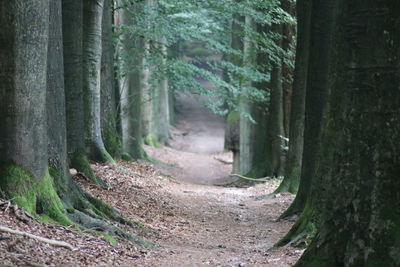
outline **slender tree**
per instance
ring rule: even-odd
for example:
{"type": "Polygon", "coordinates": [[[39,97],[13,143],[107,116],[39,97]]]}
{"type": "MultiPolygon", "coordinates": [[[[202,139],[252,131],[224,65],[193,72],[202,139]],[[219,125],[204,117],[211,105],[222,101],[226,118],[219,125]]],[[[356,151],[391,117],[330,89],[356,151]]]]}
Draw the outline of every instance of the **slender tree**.
{"type": "MultiPolygon", "coordinates": [[[[279,176],[283,175],[283,167],[282,152],[283,142],[282,137],[284,134],[284,128],[283,121],[284,117],[283,102],[283,91],[282,82],[283,78],[282,73],[282,60],[271,60],[270,86],[270,99],[268,109],[268,116],[267,121],[268,125],[267,130],[267,141],[266,156],[267,160],[266,171],[268,176],[279,176]]],[[[272,31],[279,35],[282,35],[282,25],[278,24],[272,25],[272,31]]],[[[282,38],[277,36],[276,44],[278,47],[282,47],[282,38]]]]}
{"type": "Polygon", "coordinates": [[[112,157],[120,157],[122,146],[121,136],[117,129],[117,123],[118,119],[117,108],[120,102],[118,91],[116,88],[116,81],[114,65],[114,50],[113,45],[112,14],[113,1],[109,0],[105,0],[104,2],[102,26],[102,47],[101,70],[101,127],[102,136],[104,140],[105,147],[112,157]]]}
{"type": "Polygon", "coordinates": [[[120,54],[125,56],[124,69],[124,77],[120,84],[121,104],[121,114],[123,138],[123,148],[126,153],[127,159],[131,158],[136,159],[142,159],[146,157],[142,146],[143,142],[142,133],[142,107],[141,103],[142,99],[142,70],[137,67],[143,65],[144,58],[143,51],[139,51],[144,45],[143,38],[136,36],[128,29],[134,22],[134,14],[139,7],[137,5],[130,5],[122,1],[119,4],[121,8],[119,12],[119,16],[121,19],[121,26],[122,27],[120,54]]]}

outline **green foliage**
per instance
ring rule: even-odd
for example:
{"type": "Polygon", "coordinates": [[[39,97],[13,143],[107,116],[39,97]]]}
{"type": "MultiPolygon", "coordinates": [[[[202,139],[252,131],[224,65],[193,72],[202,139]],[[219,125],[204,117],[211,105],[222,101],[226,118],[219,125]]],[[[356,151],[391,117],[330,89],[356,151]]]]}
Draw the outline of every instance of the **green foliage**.
{"type": "Polygon", "coordinates": [[[268,88],[261,90],[251,85],[251,82],[260,82],[269,80],[269,70],[271,62],[284,60],[290,63],[293,58],[289,51],[283,51],[275,42],[281,36],[273,32],[260,33],[256,31],[254,24],[271,25],[279,23],[295,23],[295,20],[282,9],[278,0],[255,0],[247,1],[225,0],[167,0],[139,1],[123,0],[117,10],[123,9],[131,16],[129,25],[116,25],[116,33],[115,44],[120,56],[118,61],[121,78],[131,71],[138,71],[138,67],[131,69],[135,64],[135,54],[145,56],[147,65],[153,69],[151,80],[160,80],[167,75],[171,89],[186,90],[205,96],[205,103],[210,109],[219,114],[226,115],[230,109],[245,113],[237,105],[239,99],[247,98],[251,101],[268,101],[268,88]],[[232,48],[231,39],[233,34],[249,41],[255,49],[254,53],[263,52],[268,56],[263,65],[243,64],[235,63],[232,57],[243,58],[243,51],[232,48]],[[136,45],[140,41],[149,43],[149,51],[143,51],[136,45]],[[233,31],[231,26],[233,22],[243,29],[239,31],[233,31]],[[249,25],[239,18],[250,17],[253,23],[249,25]],[[168,55],[162,52],[161,46],[166,46],[170,49],[168,55]],[[229,79],[225,81],[221,76],[221,72],[226,72],[229,79]],[[129,42],[123,41],[126,36],[132,37],[129,42]],[[208,82],[211,86],[206,86],[204,80],[208,82]],[[167,63],[163,64],[163,59],[167,59],[167,63]],[[243,83],[244,79],[249,82],[243,83]]]}

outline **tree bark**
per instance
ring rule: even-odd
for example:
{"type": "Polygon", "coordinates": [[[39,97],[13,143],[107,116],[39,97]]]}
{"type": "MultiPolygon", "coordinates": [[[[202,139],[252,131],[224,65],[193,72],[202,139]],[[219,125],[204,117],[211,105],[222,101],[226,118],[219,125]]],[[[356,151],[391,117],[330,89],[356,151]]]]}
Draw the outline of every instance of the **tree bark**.
{"type": "Polygon", "coordinates": [[[0,68],[0,105],[1,109],[0,116],[0,123],[3,127],[0,131],[0,189],[10,198],[14,198],[14,202],[32,214],[45,214],[52,219],[68,225],[69,219],[65,216],[63,206],[55,190],[52,178],[49,173],[48,162],[48,146],[46,112],[47,63],[49,27],[49,1],[29,1],[17,0],[15,1],[1,1],[0,6],[0,23],[2,27],[0,31],[0,60],[2,64],[0,68]]]}
{"type": "Polygon", "coordinates": [[[83,32],[83,2],[74,0],[62,0],[62,20],[64,64],[65,101],[66,109],[67,145],[69,162],[69,166],[84,174],[95,183],[99,183],[99,181],[90,167],[85,148],[85,129],[84,114],[83,91],[83,48],[82,44],[83,32]]]}
{"type": "MultiPolygon", "coordinates": [[[[137,159],[144,159],[146,156],[142,147],[143,142],[142,133],[142,104],[141,106],[142,94],[141,71],[138,67],[143,65],[143,60],[144,56],[140,50],[144,46],[142,38],[135,36],[127,30],[122,33],[122,40],[121,55],[131,55],[126,58],[124,63],[125,71],[124,69],[125,75],[120,87],[121,101],[121,115],[123,138],[123,148],[126,154],[128,160],[130,158],[137,159]]],[[[123,25],[132,25],[134,22],[132,18],[132,14],[138,6],[137,5],[126,7],[120,11],[121,23],[123,25]]]]}
{"type": "Polygon", "coordinates": [[[83,3],[84,8],[83,19],[84,23],[83,32],[83,77],[84,99],[85,113],[86,135],[86,146],[89,158],[92,160],[102,162],[114,163],[112,158],[105,148],[102,137],[101,128],[100,112],[101,108],[100,97],[100,75],[101,67],[102,45],[102,23],[104,0],[84,0],[83,3]]]}
{"type": "Polygon", "coordinates": [[[169,139],[170,135],[170,120],[169,93],[169,89],[167,73],[167,62],[168,52],[166,44],[165,46],[166,40],[165,36],[164,38],[161,38],[161,43],[162,59],[162,69],[163,73],[161,75],[160,87],[160,91],[159,98],[160,96],[159,115],[159,140],[163,145],[169,139]]]}
{"type": "Polygon", "coordinates": [[[314,0],[312,3],[310,53],[306,94],[305,119],[304,144],[301,176],[299,190],[293,203],[280,217],[283,218],[291,216],[295,214],[302,214],[299,218],[288,234],[277,243],[281,245],[285,244],[300,236],[312,235],[319,223],[320,217],[322,192],[321,187],[323,183],[321,173],[317,172],[321,165],[321,161],[324,153],[321,152],[321,131],[326,111],[327,98],[330,92],[331,69],[329,64],[332,57],[332,38],[333,27],[336,19],[335,12],[335,0],[314,0]]]}
{"type": "MultiPolygon", "coordinates": [[[[284,167],[283,155],[283,151],[282,147],[284,143],[281,137],[284,135],[284,122],[283,97],[282,78],[283,80],[282,71],[282,62],[273,62],[271,59],[271,63],[270,94],[270,101],[267,121],[268,125],[267,130],[267,163],[266,168],[267,176],[282,176],[284,167]]],[[[274,25],[272,30],[278,34],[282,34],[282,25],[274,25]]],[[[277,46],[282,47],[282,40],[280,37],[276,42],[277,46]]]]}
{"type": "Polygon", "coordinates": [[[399,68],[400,40],[399,29],[400,21],[398,1],[349,1],[339,0],[338,5],[338,19],[335,29],[334,54],[329,63],[333,71],[331,86],[332,92],[329,102],[329,115],[323,131],[322,147],[330,146],[331,152],[324,160],[326,173],[324,190],[330,193],[323,198],[324,209],[322,225],[313,241],[296,266],[398,266],[400,262],[399,257],[398,234],[400,226],[398,211],[400,207],[399,160],[400,116],[400,75],[399,68]]]}
{"type": "Polygon", "coordinates": [[[118,118],[117,111],[117,103],[119,103],[119,99],[115,89],[116,81],[114,69],[114,51],[112,41],[113,36],[112,27],[112,11],[111,9],[112,5],[111,0],[104,0],[102,27],[102,47],[101,70],[101,130],[105,147],[112,157],[120,157],[122,146],[122,141],[117,129],[117,122],[118,118]]]}
{"type": "MultiPolygon", "coordinates": [[[[236,173],[240,172],[240,113],[235,110],[231,110],[228,115],[226,119],[225,128],[225,148],[233,152],[233,168],[232,172],[236,173]]],[[[244,48],[243,37],[243,28],[240,22],[244,22],[245,18],[242,16],[236,14],[233,17],[231,28],[232,33],[231,42],[231,47],[241,53],[242,53],[244,48]]],[[[237,66],[243,66],[243,59],[242,55],[232,55],[229,59],[230,62],[237,66]]],[[[231,78],[230,83],[235,83],[240,84],[240,77],[235,76],[231,78]]]]}
{"type": "Polygon", "coordinates": [[[304,125],[305,103],[305,99],[307,83],[310,40],[311,1],[299,0],[296,2],[297,14],[297,42],[295,67],[294,76],[293,91],[291,103],[290,129],[289,140],[289,147],[284,179],[279,187],[275,192],[284,192],[297,193],[300,181],[303,149],[304,137],[304,125]]]}

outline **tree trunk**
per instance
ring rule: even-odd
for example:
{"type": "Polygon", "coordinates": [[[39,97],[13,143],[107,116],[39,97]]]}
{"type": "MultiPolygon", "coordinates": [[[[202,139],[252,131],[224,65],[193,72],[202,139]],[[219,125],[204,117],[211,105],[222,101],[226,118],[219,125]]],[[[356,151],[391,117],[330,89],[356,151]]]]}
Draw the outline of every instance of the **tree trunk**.
{"type": "MultiPolygon", "coordinates": [[[[267,162],[266,171],[268,176],[279,176],[283,175],[283,167],[284,162],[282,159],[283,156],[282,151],[283,151],[282,147],[284,143],[282,137],[284,134],[284,127],[283,123],[284,115],[283,105],[282,70],[282,62],[271,62],[272,68],[271,67],[270,94],[270,102],[267,123],[268,121],[267,134],[267,162]]],[[[273,31],[279,34],[282,34],[282,25],[273,25],[273,31]]],[[[280,37],[276,42],[277,46],[282,47],[282,41],[280,37]]]]}
{"type": "Polygon", "coordinates": [[[106,150],[114,157],[119,157],[121,152],[122,141],[117,129],[117,121],[118,117],[116,108],[119,101],[116,94],[115,86],[114,57],[113,41],[112,20],[111,0],[105,0],[104,4],[102,26],[102,47],[101,70],[101,130],[106,150]]]}
{"type": "Polygon", "coordinates": [[[321,160],[323,156],[321,150],[321,132],[323,119],[326,114],[325,110],[327,98],[330,92],[329,88],[331,76],[329,63],[332,56],[331,46],[332,42],[332,32],[335,19],[335,0],[313,0],[312,7],[310,53],[306,95],[304,143],[302,169],[299,190],[293,203],[281,216],[282,218],[302,213],[298,220],[287,235],[277,243],[281,245],[285,244],[301,236],[312,235],[315,229],[319,224],[322,192],[320,189],[323,184],[322,177],[323,173],[316,172],[321,165],[321,160]]]}
{"type": "MultiPolygon", "coordinates": [[[[2,27],[0,31],[0,61],[2,65],[0,69],[0,105],[1,109],[0,116],[0,123],[3,127],[0,131],[0,190],[9,198],[14,198],[14,202],[32,214],[44,214],[50,218],[64,224],[70,223],[64,212],[63,206],[55,190],[52,178],[49,173],[48,162],[48,146],[46,114],[46,83],[49,24],[49,1],[32,1],[16,0],[14,1],[1,1],[0,6],[0,23],[2,27]]],[[[62,84],[62,80],[57,82],[62,84]]],[[[51,38],[55,37],[52,33],[51,38]]]]}
{"type": "MultiPolygon", "coordinates": [[[[240,172],[240,112],[231,109],[226,119],[225,128],[225,148],[233,152],[233,168],[232,172],[236,173],[240,172]]],[[[245,18],[239,15],[234,15],[231,27],[232,32],[231,43],[231,47],[241,53],[242,53],[244,48],[243,37],[243,28],[241,23],[244,23],[245,18]]],[[[232,55],[229,59],[230,62],[237,66],[243,66],[243,59],[242,55],[232,55]]],[[[240,79],[237,75],[231,78],[230,83],[236,84],[240,84],[240,79]]]]}
{"type": "MultiPolygon", "coordinates": [[[[120,51],[121,55],[131,55],[126,60],[125,65],[125,76],[121,84],[120,92],[121,96],[121,115],[123,138],[123,148],[126,154],[126,159],[132,158],[135,159],[144,159],[146,156],[142,147],[143,142],[142,135],[142,104],[141,106],[142,94],[141,71],[138,66],[143,65],[144,56],[141,50],[143,46],[143,38],[132,36],[132,32],[126,31],[122,35],[122,46],[120,51]]],[[[130,7],[126,7],[120,12],[121,22],[122,25],[132,25],[133,22],[131,12],[135,12],[134,8],[139,8],[136,6],[132,6],[130,7]]]]}
{"type": "Polygon", "coordinates": [[[305,99],[307,82],[308,67],[310,40],[311,1],[299,0],[296,2],[297,8],[297,39],[296,58],[294,76],[293,93],[291,103],[290,129],[289,140],[289,147],[284,179],[279,187],[275,192],[284,192],[297,193],[300,181],[303,149],[304,137],[304,125],[305,99]]]}
{"type": "Polygon", "coordinates": [[[70,167],[84,174],[95,183],[100,183],[90,167],[85,149],[85,130],[84,115],[82,71],[83,73],[83,52],[82,48],[83,26],[83,5],[82,1],[70,0],[62,0],[62,20],[64,63],[65,102],[66,108],[67,145],[70,167]]]}
{"type": "Polygon", "coordinates": [[[101,111],[100,94],[100,75],[101,67],[102,45],[102,21],[104,0],[84,0],[83,3],[84,8],[83,47],[83,77],[84,99],[85,112],[86,134],[86,147],[88,151],[88,155],[91,160],[102,162],[114,163],[112,158],[105,148],[102,137],[101,130],[100,109],[101,111]]]}
{"type": "Polygon", "coordinates": [[[399,250],[399,238],[400,224],[398,212],[400,208],[399,157],[400,119],[400,77],[399,68],[400,40],[399,29],[400,21],[398,1],[349,1],[339,0],[338,5],[338,21],[335,28],[334,55],[329,63],[333,71],[331,86],[332,94],[329,100],[329,115],[323,133],[321,146],[325,147],[329,145],[331,152],[324,162],[329,164],[325,169],[330,171],[326,174],[325,190],[330,193],[323,198],[324,207],[323,222],[315,238],[296,266],[396,266],[400,265],[399,250]]]}
{"type": "Polygon", "coordinates": [[[162,52],[162,69],[163,73],[161,74],[160,89],[160,93],[159,98],[160,96],[159,115],[159,140],[163,145],[169,139],[170,135],[170,120],[169,94],[169,90],[167,74],[167,62],[168,52],[167,48],[165,44],[166,42],[166,38],[162,38],[161,50],[162,52]]]}
{"type": "MultiPolygon", "coordinates": [[[[252,168],[253,164],[253,155],[254,141],[253,137],[254,131],[253,122],[247,117],[241,115],[239,125],[240,137],[239,152],[240,150],[239,161],[239,170],[238,174],[246,175],[252,168]]],[[[255,56],[254,50],[255,48],[250,40],[249,36],[245,36],[243,43],[243,66],[250,68],[254,66],[255,60],[255,56]]],[[[241,109],[251,115],[251,109],[253,104],[249,100],[244,97],[242,97],[239,102],[241,109]]],[[[246,89],[252,87],[252,81],[248,80],[243,80],[242,83],[244,90],[252,90],[250,89],[246,89]]],[[[248,15],[245,19],[246,26],[250,28],[255,28],[252,20],[248,15]]]]}

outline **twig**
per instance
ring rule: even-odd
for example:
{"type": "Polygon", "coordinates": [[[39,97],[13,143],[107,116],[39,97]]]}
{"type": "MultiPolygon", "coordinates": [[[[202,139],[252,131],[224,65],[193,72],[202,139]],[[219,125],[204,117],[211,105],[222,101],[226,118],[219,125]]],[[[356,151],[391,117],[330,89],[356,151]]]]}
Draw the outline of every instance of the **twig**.
{"type": "Polygon", "coordinates": [[[227,161],[220,158],[214,157],[213,156],[214,159],[224,164],[231,165],[234,163],[231,161],[227,161]]]}
{"type": "Polygon", "coordinates": [[[20,235],[34,239],[56,246],[64,247],[69,249],[73,251],[73,247],[69,244],[65,242],[49,239],[31,234],[29,233],[17,230],[14,230],[4,226],[0,226],[0,231],[9,233],[14,234],[20,235]]]}
{"type": "Polygon", "coordinates": [[[261,178],[255,179],[257,178],[251,178],[247,177],[237,174],[230,174],[230,176],[235,177],[241,178],[247,180],[259,182],[266,182],[271,179],[269,176],[261,178]]]}

